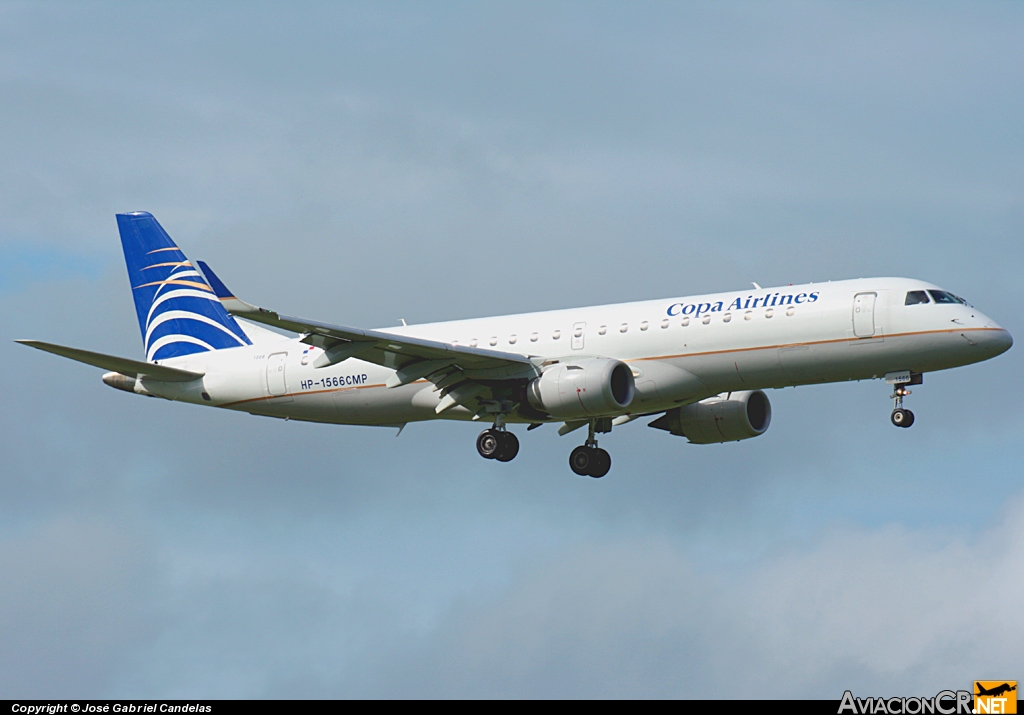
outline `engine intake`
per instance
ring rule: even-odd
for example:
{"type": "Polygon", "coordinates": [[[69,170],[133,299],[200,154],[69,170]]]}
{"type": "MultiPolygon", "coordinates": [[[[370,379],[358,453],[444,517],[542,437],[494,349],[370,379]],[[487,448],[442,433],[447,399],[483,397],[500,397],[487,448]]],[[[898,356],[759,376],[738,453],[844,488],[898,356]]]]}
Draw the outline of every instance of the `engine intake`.
{"type": "Polygon", "coordinates": [[[635,383],[631,369],[623,362],[607,358],[587,358],[557,364],[546,369],[542,375],[529,383],[526,390],[527,398],[531,406],[556,418],[565,419],[575,419],[609,415],[621,412],[630,405],[635,394],[635,383]]]}
{"type": "Polygon", "coordinates": [[[668,431],[672,434],[687,437],[690,443],[709,444],[743,440],[761,435],[768,429],[771,419],[771,406],[767,397],[761,390],[726,393],[671,410],[648,426],[668,431]]]}

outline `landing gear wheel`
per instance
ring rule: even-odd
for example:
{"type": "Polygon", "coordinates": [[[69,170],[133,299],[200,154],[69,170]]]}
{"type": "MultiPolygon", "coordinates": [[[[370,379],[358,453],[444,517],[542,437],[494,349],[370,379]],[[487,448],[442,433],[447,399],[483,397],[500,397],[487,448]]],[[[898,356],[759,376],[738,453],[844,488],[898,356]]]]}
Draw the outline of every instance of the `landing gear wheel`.
{"type": "Polygon", "coordinates": [[[908,409],[904,408],[904,398],[910,395],[911,391],[907,387],[908,384],[921,384],[923,380],[923,376],[918,374],[915,380],[912,372],[910,382],[902,383],[896,385],[893,393],[890,397],[894,400],[894,408],[891,414],[891,421],[894,426],[905,428],[909,428],[914,422],[914,414],[908,409]]]}
{"type": "Polygon", "coordinates": [[[584,446],[579,446],[572,451],[569,458],[570,467],[575,474],[582,476],[588,476],[592,467],[593,459],[593,451],[590,447],[584,446]]]}
{"type": "Polygon", "coordinates": [[[607,451],[599,448],[583,445],[574,449],[570,455],[570,467],[575,474],[582,476],[589,476],[595,478],[600,478],[606,475],[610,469],[611,459],[607,451]]]}
{"type": "Polygon", "coordinates": [[[914,422],[914,414],[908,409],[898,408],[893,410],[891,417],[892,424],[898,427],[909,428],[914,422]]]}
{"type": "Polygon", "coordinates": [[[487,429],[480,433],[476,441],[476,445],[479,455],[487,459],[495,459],[501,451],[502,443],[503,445],[502,433],[492,429],[487,429]]]}
{"type": "Polygon", "coordinates": [[[606,475],[610,469],[611,463],[610,455],[606,450],[599,448],[595,435],[596,431],[610,432],[612,427],[612,420],[606,418],[601,420],[590,420],[587,440],[584,444],[572,450],[569,460],[572,471],[576,474],[582,476],[590,476],[594,478],[600,478],[606,475]]]}
{"type": "Polygon", "coordinates": [[[600,478],[606,475],[610,469],[611,463],[611,459],[609,454],[606,450],[596,447],[593,451],[593,457],[589,474],[593,478],[600,478]]]}
{"type": "Polygon", "coordinates": [[[519,442],[517,437],[512,432],[502,432],[497,434],[499,434],[500,440],[500,447],[495,457],[499,462],[508,462],[515,458],[519,451],[519,442]]]}

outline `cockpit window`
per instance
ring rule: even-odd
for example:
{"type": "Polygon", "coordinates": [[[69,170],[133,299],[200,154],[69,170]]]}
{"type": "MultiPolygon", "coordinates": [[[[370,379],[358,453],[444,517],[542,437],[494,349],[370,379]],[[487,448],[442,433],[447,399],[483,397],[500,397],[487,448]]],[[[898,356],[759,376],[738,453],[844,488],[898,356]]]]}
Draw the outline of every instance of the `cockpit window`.
{"type": "Polygon", "coordinates": [[[905,305],[925,304],[930,302],[926,291],[922,290],[911,291],[906,294],[905,305]]]}
{"type": "Polygon", "coordinates": [[[935,302],[941,304],[967,304],[965,300],[949,292],[938,290],[929,290],[928,293],[930,293],[935,302]]]}

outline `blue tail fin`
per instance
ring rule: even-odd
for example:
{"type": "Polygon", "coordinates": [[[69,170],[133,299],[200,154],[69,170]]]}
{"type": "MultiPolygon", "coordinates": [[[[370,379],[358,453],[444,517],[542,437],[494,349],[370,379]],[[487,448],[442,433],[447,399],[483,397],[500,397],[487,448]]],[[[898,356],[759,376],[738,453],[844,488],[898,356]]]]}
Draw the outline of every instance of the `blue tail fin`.
{"type": "Polygon", "coordinates": [[[243,345],[252,344],[234,319],[225,309],[206,279],[188,260],[152,215],[146,211],[116,215],[147,360],[151,361],[243,345]]]}

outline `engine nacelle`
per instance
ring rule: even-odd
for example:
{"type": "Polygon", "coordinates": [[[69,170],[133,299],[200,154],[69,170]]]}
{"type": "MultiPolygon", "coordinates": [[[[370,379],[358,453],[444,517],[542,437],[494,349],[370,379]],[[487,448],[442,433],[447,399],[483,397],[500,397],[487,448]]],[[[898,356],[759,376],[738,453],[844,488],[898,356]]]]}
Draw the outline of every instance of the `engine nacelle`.
{"type": "Polygon", "coordinates": [[[529,383],[526,390],[527,398],[531,406],[556,418],[568,420],[610,415],[622,411],[630,405],[635,393],[635,383],[631,369],[623,362],[607,358],[586,358],[561,363],[548,367],[541,376],[529,383]]]}
{"type": "Polygon", "coordinates": [[[691,443],[708,444],[742,440],[758,436],[764,433],[769,426],[771,418],[771,407],[767,396],[761,390],[726,393],[671,410],[649,426],[668,431],[675,435],[687,437],[691,443]]]}

